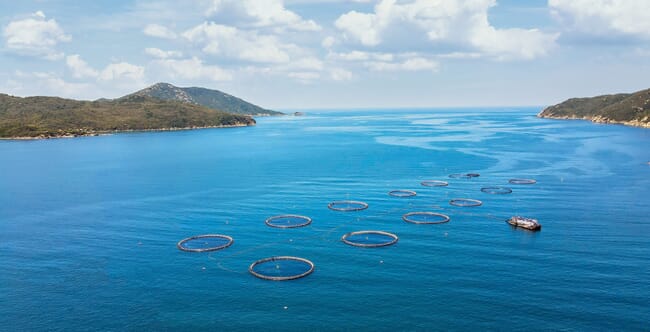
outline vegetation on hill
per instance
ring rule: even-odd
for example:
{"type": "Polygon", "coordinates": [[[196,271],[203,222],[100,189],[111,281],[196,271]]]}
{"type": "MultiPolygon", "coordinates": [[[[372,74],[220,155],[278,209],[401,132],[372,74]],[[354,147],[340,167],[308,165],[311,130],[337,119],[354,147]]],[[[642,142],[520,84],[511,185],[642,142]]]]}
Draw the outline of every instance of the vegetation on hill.
{"type": "Polygon", "coordinates": [[[265,109],[228,94],[224,93],[220,91],[196,87],[182,88],[166,83],[158,83],[149,87],[122,98],[128,98],[134,96],[146,96],[166,100],[170,100],[199,105],[214,109],[236,114],[255,115],[282,115],[282,113],[265,109]]]}
{"type": "Polygon", "coordinates": [[[197,105],[174,101],[167,101],[144,96],[130,96],[116,100],[81,101],[54,97],[29,97],[23,98],[0,94],[0,137],[8,138],[25,137],[41,138],[86,135],[91,135],[108,132],[138,130],[166,130],[207,127],[240,126],[255,125],[255,120],[248,116],[232,114],[197,105]]]}
{"type": "Polygon", "coordinates": [[[538,114],[539,117],[548,118],[575,119],[585,119],[600,123],[617,123],[635,126],[646,127],[650,127],[650,88],[630,94],[624,94],[606,95],[588,98],[573,98],[559,104],[548,107],[538,114]]]}

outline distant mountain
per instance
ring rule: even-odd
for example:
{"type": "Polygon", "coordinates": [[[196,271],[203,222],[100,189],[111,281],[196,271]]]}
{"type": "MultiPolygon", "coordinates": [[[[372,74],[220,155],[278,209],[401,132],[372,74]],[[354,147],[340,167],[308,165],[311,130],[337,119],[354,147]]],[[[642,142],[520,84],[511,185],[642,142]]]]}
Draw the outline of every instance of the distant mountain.
{"type": "Polygon", "coordinates": [[[615,123],[650,128],[650,88],[630,94],[623,94],[605,95],[588,98],[573,98],[556,105],[548,107],[539,113],[538,117],[546,118],[569,119],[584,119],[599,123],[615,123]]]}
{"type": "Polygon", "coordinates": [[[150,97],[133,95],[115,100],[82,101],[52,97],[29,97],[23,98],[0,94],[0,138],[41,138],[92,135],[108,132],[150,130],[167,130],[255,125],[255,120],[249,116],[232,114],[197,105],[177,101],[163,100],[150,97]]]}
{"type": "Polygon", "coordinates": [[[172,100],[192,104],[204,106],[212,109],[219,110],[235,114],[254,115],[281,115],[284,113],[264,109],[260,107],[233,96],[220,91],[196,87],[182,88],[166,83],[159,83],[121,98],[127,98],[133,96],[146,96],[166,100],[172,100]]]}

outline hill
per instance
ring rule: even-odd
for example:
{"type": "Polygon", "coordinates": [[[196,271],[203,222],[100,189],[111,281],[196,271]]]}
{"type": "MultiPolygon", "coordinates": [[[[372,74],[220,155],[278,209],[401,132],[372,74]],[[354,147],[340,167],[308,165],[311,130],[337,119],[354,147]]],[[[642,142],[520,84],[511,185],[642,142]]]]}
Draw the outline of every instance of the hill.
{"type": "Polygon", "coordinates": [[[197,105],[174,101],[167,101],[144,96],[131,96],[115,100],[82,101],[53,97],[28,97],[24,98],[0,94],[0,138],[41,138],[92,135],[108,132],[150,130],[162,130],[255,125],[255,120],[248,116],[232,114],[197,105]]]}
{"type": "Polygon", "coordinates": [[[584,119],[599,123],[615,123],[650,128],[650,88],[630,94],[625,94],[605,95],[588,98],[573,98],[556,105],[548,107],[539,113],[538,117],[546,118],[569,119],[584,119]]]}
{"type": "Polygon", "coordinates": [[[144,96],[156,98],[164,100],[171,100],[198,105],[235,114],[252,115],[260,116],[261,115],[281,115],[284,113],[264,109],[260,107],[233,96],[220,91],[196,87],[182,88],[166,83],[159,83],[121,98],[128,98],[134,96],[144,96]]]}

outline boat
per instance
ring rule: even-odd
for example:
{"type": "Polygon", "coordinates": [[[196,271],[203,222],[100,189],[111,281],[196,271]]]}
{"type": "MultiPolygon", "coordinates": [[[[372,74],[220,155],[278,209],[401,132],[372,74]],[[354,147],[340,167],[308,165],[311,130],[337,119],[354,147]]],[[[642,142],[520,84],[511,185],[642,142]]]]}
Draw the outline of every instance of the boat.
{"type": "Polygon", "coordinates": [[[533,231],[537,231],[541,229],[541,225],[538,221],[537,219],[528,218],[520,216],[514,216],[507,220],[507,224],[508,223],[513,226],[522,228],[533,231]]]}

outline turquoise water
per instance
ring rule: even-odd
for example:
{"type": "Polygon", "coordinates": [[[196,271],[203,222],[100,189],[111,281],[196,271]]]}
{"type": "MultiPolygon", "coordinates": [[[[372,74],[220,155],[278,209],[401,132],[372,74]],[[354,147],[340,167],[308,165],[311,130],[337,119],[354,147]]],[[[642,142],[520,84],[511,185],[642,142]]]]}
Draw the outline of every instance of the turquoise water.
{"type": "Polygon", "coordinates": [[[650,130],[584,122],[536,119],[536,108],[513,110],[473,109],[334,112],[310,112],[304,117],[259,118],[257,127],[153,133],[133,133],[71,139],[0,142],[0,330],[275,330],[647,330],[650,312],[650,130]],[[303,279],[281,282],[257,279],[246,271],[254,260],[277,255],[301,256],[315,262],[315,272],[303,279]],[[180,252],[175,244],[183,238],[204,233],[221,233],[234,237],[233,246],[213,253],[180,252]],[[380,248],[355,248],[339,241],[343,233],[360,230],[383,230],[399,235],[397,244],[380,248]],[[307,215],[314,220],[309,226],[290,229],[268,228],[265,218],[284,213],[307,215]],[[400,220],[404,212],[427,211],[449,214],[451,222],[434,225],[415,225],[400,220]],[[537,218],[544,227],[537,234],[512,228],[503,221],[514,214],[537,218]],[[368,202],[368,210],[339,213],[326,208],[331,201],[348,199],[368,202]],[[447,204],[453,198],[478,198],[484,205],[476,207],[458,207],[447,204]],[[480,191],[484,186],[508,186],[514,193],[494,196],[480,191]],[[416,197],[390,197],[387,192],[398,188],[418,191],[416,197]],[[509,178],[535,178],[536,185],[508,185],[509,178]],[[448,180],[449,187],[421,187],[423,180],[448,180]],[[449,173],[481,173],[477,179],[448,178],[449,173]]]}

